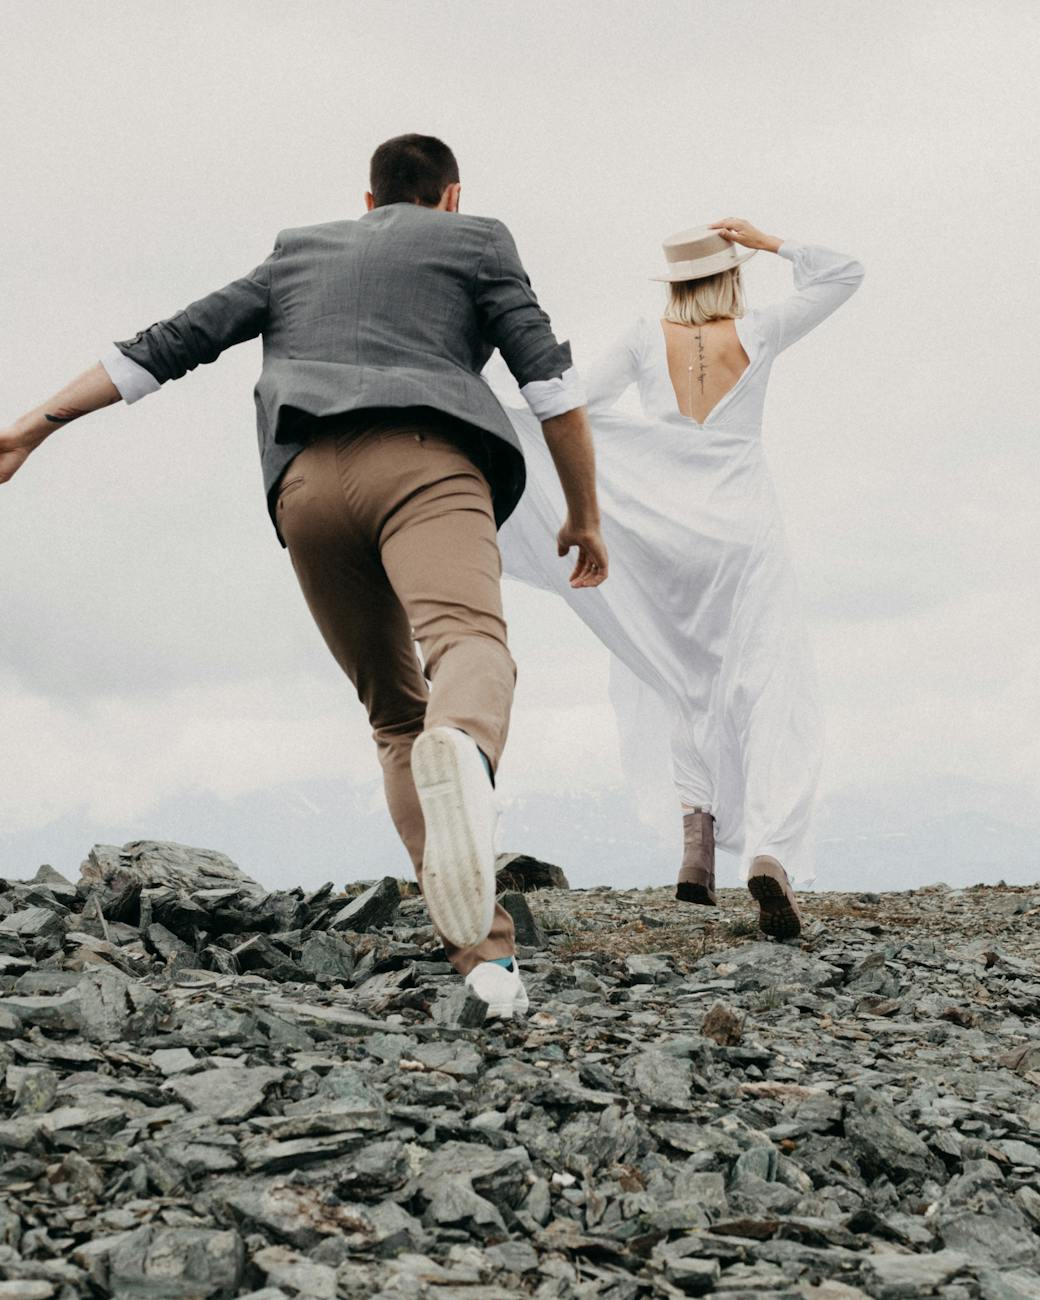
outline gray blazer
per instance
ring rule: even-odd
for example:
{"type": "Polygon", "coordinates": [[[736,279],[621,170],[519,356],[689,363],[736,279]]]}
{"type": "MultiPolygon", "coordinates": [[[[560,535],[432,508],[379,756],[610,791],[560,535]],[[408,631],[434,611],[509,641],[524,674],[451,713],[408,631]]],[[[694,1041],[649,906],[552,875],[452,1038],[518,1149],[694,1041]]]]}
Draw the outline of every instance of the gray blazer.
{"type": "Polygon", "coordinates": [[[559,378],[572,367],[569,343],[558,343],[531,287],[508,228],[498,219],[443,212],[404,202],[376,208],[361,217],[280,231],[271,254],[256,269],[114,347],[160,384],[217,357],[230,346],[263,334],[263,367],[254,391],[264,484],[272,517],[276,483],[315,427],[314,419],[370,408],[428,407],[468,423],[484,445],[481,459],[491,482],[497,523],[507,519],[524,489],[523,455],[510,420],[480,373],[497,346],[520,386],[559,378]]]}

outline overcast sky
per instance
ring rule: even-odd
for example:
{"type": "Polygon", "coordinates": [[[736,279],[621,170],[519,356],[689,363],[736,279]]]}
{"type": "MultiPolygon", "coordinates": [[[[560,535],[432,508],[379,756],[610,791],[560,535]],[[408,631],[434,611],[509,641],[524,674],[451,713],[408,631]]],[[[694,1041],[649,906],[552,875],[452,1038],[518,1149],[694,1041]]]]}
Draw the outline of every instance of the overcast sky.
{"type": "MultiPolygon", "coordinates": [[[[774,367],[764,434],[811,618],[829,718],[825,798],[940,817],[965,806],[1024,827],[1040,828],[1037,554],[1037,99],[1040,11],[1033,2],[727,3],[399,3],[109,0],[100,6],[2,0],[0,56],[5,294],[0,320],[0,428],[95,360],[99,351],[257,265],[280,228],[359,214],[373,146],[413,129],[445,138],[460,158],[464,210],[502,217],[512,228],[540,298],[581,366],[635,314],[657,310],[660,240],[686,226],[737,214],[782,237],[822,243],[861,258],[868,277],[854,300],[774,367]]],[[[260,366],[260,342],[247,343],[137,404],[104,410],[55,435],[0,496],[0,871],[24,873],[68,844],[157,834],[196,843],[204,828],[199,808],[344,785],[368,798],[378,773],[364,717],[312,626],[262,501],[251,390],[260,366]]],[[[574,792],[596,807],[619,781],[605,653],[553,598],[510,586],[507,609],[521,683],[500,788],[536,824],[539,798],[574,792]]],[[[745,269],[751,302],[765,303],[790,290],[790,265],[761,253],[745,269]]],[[[229,834],[246,866],[273,880],[272,848],[244,824],[229,834]]],[[[346,814],[334,802],[315,809],[310,835],[339,843],[346,814]]]]}

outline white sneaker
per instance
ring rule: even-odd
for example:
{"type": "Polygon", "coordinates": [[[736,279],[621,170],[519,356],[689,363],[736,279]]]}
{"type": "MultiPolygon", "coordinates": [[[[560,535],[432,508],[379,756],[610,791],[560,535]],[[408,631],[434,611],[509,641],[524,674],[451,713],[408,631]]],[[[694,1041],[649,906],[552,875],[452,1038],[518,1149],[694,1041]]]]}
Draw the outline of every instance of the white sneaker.
{"type": "Polygon", "coordinates": [[[514,1014],[527,1012],[529,1005],[528,995],[520,977],[517,961],[514,956],[511,970],[493,962],[481,962],[466,977],[466,983],[488,1006],[487,1019],[512,1018],[514,1014]]]}
{"type": "Polygon", "coordinates": [[[446,939],[462,948],[475,946],[487,937],[493,922],[495,903],[495,860],[494,841],[497,815],[492,784],[476,743],[465,733],[454,728],[436,727],[422,733],[414,742],[411,755],[412,772],[425,823],[425,842],[422,883],[423,894],[434,926],[446,939]]]}

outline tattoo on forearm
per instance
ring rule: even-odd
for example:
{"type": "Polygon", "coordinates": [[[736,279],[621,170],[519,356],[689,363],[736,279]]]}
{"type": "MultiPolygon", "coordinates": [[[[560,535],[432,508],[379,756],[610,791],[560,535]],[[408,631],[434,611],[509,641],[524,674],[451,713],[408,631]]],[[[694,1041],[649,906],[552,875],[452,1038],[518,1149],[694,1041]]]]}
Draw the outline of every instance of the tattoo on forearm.
{"type": "Polygon", "coordinates": [[[66,423],[89,413],[82,409],[69,406],[62,406],[54,413],[45,413],[44,419],[56,424],[61,424],[66,423]]]}

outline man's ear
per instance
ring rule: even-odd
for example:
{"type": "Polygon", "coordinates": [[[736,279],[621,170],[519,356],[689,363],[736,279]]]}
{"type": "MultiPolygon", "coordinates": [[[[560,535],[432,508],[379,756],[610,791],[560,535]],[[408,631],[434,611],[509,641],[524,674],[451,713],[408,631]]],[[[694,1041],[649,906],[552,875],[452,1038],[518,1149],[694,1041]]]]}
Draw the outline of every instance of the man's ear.
{"type": "Polygon", "coordinates": [[[439,211],[458,212],[461,192],[461,185],[458,181],[445,187],[437,207],[439,211]]]}
{"type": "Polygon", "coordinates": [[[375,206],[375,202],[373,194],[369,191],[366,191],[364,197],[367,212],[368,211],[372,211],[375,206]]]}

